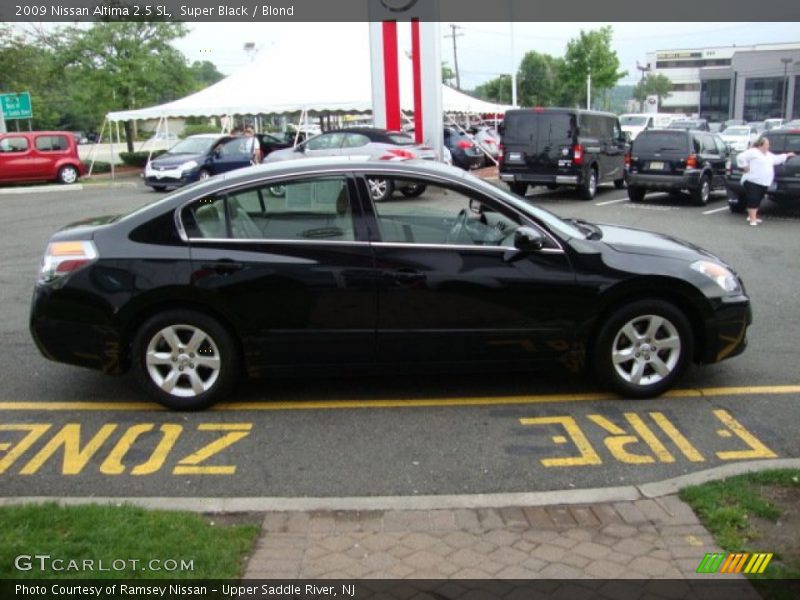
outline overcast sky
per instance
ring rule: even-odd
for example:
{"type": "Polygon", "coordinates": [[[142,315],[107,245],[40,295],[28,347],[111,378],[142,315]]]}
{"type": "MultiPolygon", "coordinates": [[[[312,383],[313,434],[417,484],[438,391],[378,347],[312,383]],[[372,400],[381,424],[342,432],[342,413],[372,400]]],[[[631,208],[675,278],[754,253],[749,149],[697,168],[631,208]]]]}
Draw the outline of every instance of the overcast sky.
{"type": "MultiPolygon", "coordinates": [[[[646,53],[660,50],[789,42],[800,42],[800,28],[798,23],[656,23],[513,23],[513,35],[517,65],[525,52],[532,50],[562,57],[568,41],[578,36],[581,29],[588,31],[610,24],[614,30],[613,45],[628,76],[620,83],[635,83],[641,75],[636,69],[636,62],[646,63],[646,53]]],[[[367,23],[294,23],[288,24],[254,23],[190,23],[191,34],[174,43],[190,60],[211,60],[223,74],[229,74],[245,65],[251,56],[259,61],[286,60],[298,63],[298,77],[313,77],[314,53],[319,52],[340,54],[344,60],[355,53],[369,53],[367,23]],[[255,52],[248,53],[243,49],[246,42],[255,44],[255,52]]],[[[457,38],[458,59],[462,88],[470,89],[511,69],[511,26],[507,23],[458,23],[457,38]]],[[[443,37],[451,33],[450,23],[441,23],[442,59],[454,67],[452,38],[443,37]]],[[[401,28],[399,34],[401,49],[407,49],[410,44],[407,29],[401,28]]]]}

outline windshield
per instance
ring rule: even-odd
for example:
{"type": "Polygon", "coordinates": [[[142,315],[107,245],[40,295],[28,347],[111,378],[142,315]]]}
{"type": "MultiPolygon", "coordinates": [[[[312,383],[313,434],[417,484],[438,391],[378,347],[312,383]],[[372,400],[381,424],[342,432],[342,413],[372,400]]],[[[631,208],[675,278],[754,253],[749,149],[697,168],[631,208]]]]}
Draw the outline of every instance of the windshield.
{"type": "Polygon", "coordinates": [[[698,124],[693,121],[672,121],[668,126],[668,128],[675,129],[691,129],[696,128],[698,124]]]}
{"type": "Polygon", "coordinates": [[[750,136],[750,129],[742,127],[730,127],[725,130],[724,135],[737,136],[750,136]]]}
{"type": "Polygon", "coordinates": [[[202,138],[188,138],[181,141],[168,150],[167,154],[205,154],[219,138],[204,137],[202,138]]]}
{"type": "Polygon", "coordinates": [[[507,115],[505,122],[505,138],[507,143],[533,144],[536,146],[566,143],[571,139],[575,117],[568,113],[548,113],[526,112],[507,115]]]}
{"type": "Polygon", "coordinates": [[[621,126],[646,126],[648,118],[640,116],[630,116],[622,115],[619,119],[621,126]]]}

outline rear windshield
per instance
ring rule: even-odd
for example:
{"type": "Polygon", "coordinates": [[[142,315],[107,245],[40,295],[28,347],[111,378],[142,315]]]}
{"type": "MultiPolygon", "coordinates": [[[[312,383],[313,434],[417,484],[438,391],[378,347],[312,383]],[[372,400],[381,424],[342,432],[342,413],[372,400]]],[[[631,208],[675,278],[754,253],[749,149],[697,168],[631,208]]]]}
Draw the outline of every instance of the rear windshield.
{"type": "Polygon", "coordinates": [[[639,116],[629,116],[621,115],[619,119],[621,126],[646,126],[649,117],[639,116]]]}
{"type": "Polygon", "coordinates": [[[392,143],[398,145],[414,145],[416,144],[415,140],[411,137],[407,135],[400,133],[389,133],[387,136],[392,143]]]}
{"type": "Polygon", "coordinates": [[[510,114],[506,116],[504,137],[506,143],[529,143],[538,140],[543,142],[556,143],[562,142],[566,143],[572,139],[574,116],[568,113],[541,113],[531,112],[529,113],[510,114]]]}
{"type": "Polygon", "coordinates": [[[662,131],[656,132],[644,132],[637,137],[633,144],[633,151],[638,152],[646,152],[650,151],[654,152],[674,150],[684,152],[687,150],[687,137],[685,133],[679,132],[662,131]]]}
{"type": "Polygon", "coordinates": [[[668,128],[675,129],[692,129],[697,128],[698,124],[696,121],[672,121],[668,126],[668,128]]]}
{"type": "Polygon", "coordinates": [[[796,154],[800,154],[800,134],[769,135],[765,136],[770,140],[770,151],[777,154],[780,153],[794,152],[796,154]]]}

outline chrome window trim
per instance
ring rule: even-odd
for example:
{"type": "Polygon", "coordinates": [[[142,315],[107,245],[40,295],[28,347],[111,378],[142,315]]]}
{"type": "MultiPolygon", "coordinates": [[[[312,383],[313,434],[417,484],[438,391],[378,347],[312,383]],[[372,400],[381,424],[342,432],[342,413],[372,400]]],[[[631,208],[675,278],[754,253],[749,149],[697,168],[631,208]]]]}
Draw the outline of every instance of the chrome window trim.
{"type": "MultiPolygon", "coordinates": [[[[506,252],[518,250],[513,246],[477,245],[451,244],[413,243],[405,242],[372,242],[372,246],[381,247],[423,248],[430,249],[447,249],[470,250],[490,250],[506,252]]],[[[564,254],[563,250],[559,248],[542,248],[534,253],[564,254]]]]}
{"type": "MultiPolygon", "coordinates": [[[[467,187],[482,195],[487,195],[508,210],[520,217],[524,224],[535,227],[557,247],[555,248],[544,248],[540,251],[565,253],[563,245],[548,231],[539,225],[527,215],[511,205],[481,189],[471,188],[470,184],[460,177],[454,178],[435,173],[413,170],[409,172],[393,168],[390,163],[385,165],[348,167],[344,170],[340,167],[316,169],[303,173],[301,177],[314,177],[322,175],[337,175],[346,179],[350,175],[361,175],[376,172],[381,174],[412,177],[416,176],[434,181],[467,187]]],[[[282,173],[246,182],[238,182],[229,186],[217,189],[214,194],[228,194],[240,189],[252,187],[258,185],[268,185],[270,181],[280,180],[288,177],[297,176],[286,173],[282,173]]],[[[198,196],[181,203],[175,210],[175,218],[180,238],[185,242],[211,241],[207,238],[189,238],[183,225],[181,214],[186,206],[198,200],[198,196]]],[[[313,241],[297,240],[251,239],[238,240],[234,238],[218,238],[213,241],[277,242],[302,243],[351,243],[346,241],[317,240],[313,241]]],[[[454,247],[450,245],[433,245],[433,247],[454,247]]],[[[374,242],[378,244],[393,244],[393,242],[374,242]]],[[[479,248],[487,248],[487,246],[473,246],[479,248]]],[[[408,244],[408,246],[421,246],[416,244],[408,244]]]]}

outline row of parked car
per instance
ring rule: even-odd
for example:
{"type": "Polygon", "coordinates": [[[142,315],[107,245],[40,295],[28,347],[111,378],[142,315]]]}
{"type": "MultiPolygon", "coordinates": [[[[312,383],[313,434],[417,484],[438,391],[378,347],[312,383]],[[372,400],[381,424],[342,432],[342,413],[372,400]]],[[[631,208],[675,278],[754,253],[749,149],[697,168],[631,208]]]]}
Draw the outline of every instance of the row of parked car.
{"type": "MultiPolygon", "coordinates": [[[[541,185],[553,189],[562,186],[574,186],[585,200],[594,198],[599,184],[613,183],[619,190],[626,185],[629,200],[640,203],[649,192],[689,193],[695,204],[706,205],[713,190],[727,189],[731,211],[742,211],[740,178],[741,174],[736,165],[735,155],[749,146],[750,140],[742,147],[726,142],[724,138],[691,120],[664,122],[654,128],[649,128],[653,123],[644,123],[642,131],[632,140],[624,133],[617,117],[613,114],[576,109],[538,108],[506,112],[498,174],[514,193],[524,196],[529,186],[541,185]]],[[[776,168],[775,187],[768,193],[776,201],[800,199],[800,160],[794,159],[776,168]]],[[[800,152],[800,127],[782,122],[764,134],[770,139],[772,152],[800,152]]],[[[736,130],[741,126],[731,126],[728,130],[736,130]]]]}

